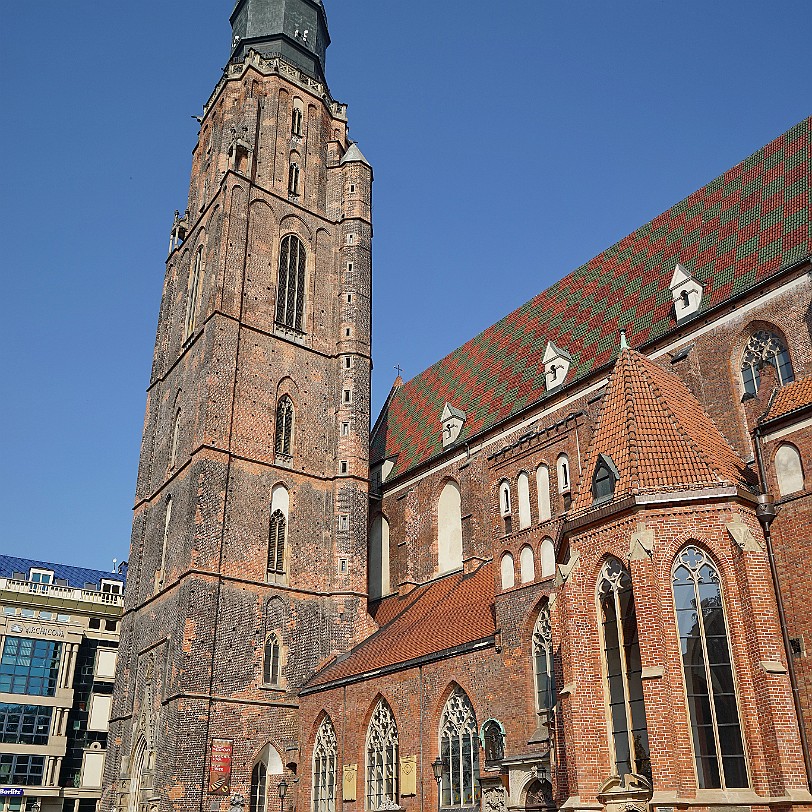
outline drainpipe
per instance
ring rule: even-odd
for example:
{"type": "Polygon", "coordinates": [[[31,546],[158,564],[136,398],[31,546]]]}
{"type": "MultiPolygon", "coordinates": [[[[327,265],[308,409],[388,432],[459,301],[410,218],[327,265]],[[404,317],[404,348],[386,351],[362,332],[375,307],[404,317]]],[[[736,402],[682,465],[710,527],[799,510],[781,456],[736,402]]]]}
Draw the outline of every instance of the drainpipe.
{"type": "Polygon", "coordinates": [[[780,586],[771,535],[771,526],[777,514],[773,497],[767,491],[767,477],[761,450],[761,427],[757,426],[754,431],[754,444],[762,493],[759,494],[756,514],[764,534],[778,611],[794,705],[799,728],[800,740],[805,766],[808,788],[812,793],[812,764],[796,674],[792,649],[789,636],[782,594],[780,586]]]}

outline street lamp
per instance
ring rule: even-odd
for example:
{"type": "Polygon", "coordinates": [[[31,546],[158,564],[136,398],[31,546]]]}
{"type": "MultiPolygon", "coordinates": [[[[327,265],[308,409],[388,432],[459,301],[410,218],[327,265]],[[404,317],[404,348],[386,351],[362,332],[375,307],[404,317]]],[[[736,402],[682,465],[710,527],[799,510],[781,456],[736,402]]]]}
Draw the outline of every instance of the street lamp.
{"type": "Polygon", "coordinates": [[[438,810],[441,808],[441,786],[443,771],[443,762],[439,755],[432,763],[432,768],[435,779],[437,783],[438,791],[438,810]]]}
{"type": "Polygon", "coordinates": [[[279,782],[278,789],[278,796],[280,800],[280,812],[284,812],[284,799],[287,793],[288,785],[284,778],[279,782]]]}

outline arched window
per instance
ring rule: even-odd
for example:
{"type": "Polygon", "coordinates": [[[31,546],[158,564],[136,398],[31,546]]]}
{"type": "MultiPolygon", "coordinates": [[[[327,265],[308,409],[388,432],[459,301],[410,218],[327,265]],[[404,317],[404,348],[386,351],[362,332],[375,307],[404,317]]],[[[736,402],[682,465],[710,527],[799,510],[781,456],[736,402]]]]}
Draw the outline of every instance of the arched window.
{"type": "Polygon", "coordinates": [[[782,444],[775,455],[775,467],[780,495],[783,496],[800,491],[804,489],[804,476],[800,454],[795,446],[788,444],[782,444]]]}
{"type": "Polygon", "coordinates": [[[276,633],[272,633],[267,636],[264,650],[263,673],[263,680],[265,685],[279,685],[280,669],[280,648],[279,639],[276,633]]]}
{"type": "Polygon", "coordinates": [[[440,729],[440,756],[443,764],[441,783],[441,808],[458,808],[478,805],[480,800],[479,767],[479,748],[478,727],[473,707],[465,692],[457,686],[447,701],[442,714],[440,729]]]}
{"type": "Polygon", "coordinates": [[[277,294],[276,322],[281,325],[301,332],[304,305],[305,289],[306,252],[303,243],[294,235],[287,235],[281,242],[279,274],[277,294]]]}
{"type": "Polygon", "coordinates": [[[269,744],[264,747],[252,769],[249,802],[249,812],[266,812],[268,805],[268,782],[269,776],[282,775],[283,771],[281,758],[274,748],[269,744]]]}
{"type": "Polygon", "coordinates": [[[337,739],[333,724],[327,716],[321,723],[316,736],[313,755],[313,812],[335,812],[337,749],[337,739]]]}
{"type": "Polygon", "coordinates": [[[536,472],[537,498],[538,506],[539,522],[543,522],[548,521],[551,517],[550,483],[549,474],[549,468],[545,465],[540,465],[536,472]]]}
{"type": "Polygon", "coordinates": [[[369,577],[369,599],[374,600],[389,594],[390,590],[389,524],[385,517],[379,516],[372,521],[370,528],[369,577]]]}
{"type": "Polygon", "coordinates": [[[535,561],[532,547],[525,545],[520,552],[520,573],[521,583],[529,583],[535,580],[535,561]]]}
{"type": "Polygon", "coordinates": [[[500,483],[499,490],[499,501],[500,513],[502,517],[504,534],[509,535],[512,531],[512,502],[510,486],[509,482],[505,480],[500,483]]]}
{"type": "Polygon", "coordinates": [[[134,750],[130,763],[129,802],[128,800],[127,812],[138,812],[141,808],[141,795],[144,773],[147,765],[146,762],[147,742],[143,735],[139,739],[134,750]]]}
{"type": "Polygon", "coordinates": [[[291,457],[291,450],[292,436],[294,424],[294,406],[289,396],[285,395],[279,401],[277,406],[276,419],[275,451],[278,455],[291,457]]]}
{"type": "Polygon", "coordinates": [[[301,137],[303,133],[303,112],[301,108],[295,105],[292,112],[292,121],[291,134],[294,136],[301,137]]]}
{"type": "Polygon", "coordinates": [[[673,567],[673,587],[690,719],[699,788],[742,788],[748,786],[747,768],[740,725],[731,655],[718,569],[706,553],[692,544],[678,554],[673,567]]]}
{"type": "Polygon", "coordinates": [[[186,312],[184,326],[184,341],[191,336],[197,325],[199,306],[200,292],[202,285],[202,266],[203,246],[200,246],[194,256],[192,271],[189,278],[187,293],[187,299],[186,312]]]}
{"type": "Polygon", "coordinates": [[[551,538],[547,537],[543,539],[541,546],[541,560],[542,578],[552,577],[555,573],[555,552],[553,542],[551,538]]]}
{"type": "Polygon", "coordinates": [[[540,724],[546,720],[555,703],[552,639],[552,634],[549,605],[545,604],[540,611],[534,628],[532,640],[534,674],[536,690],[536,710],[540,718],[540,724]]]}
{"type": "Polygon", "coordinates": [[[289,185],[288,192],[290,196],[299,196],[300,176],[300,168],[298,162],[291,162],[289,169],[289,185]]]}
{"type": "Polygon", "coordinates": [[[287,489],[280,484],[273,489],[271,500],[271,508],[269,526],[268,556],[267,569],[269,573],[282,574],[285,570],[285,554],[287,530],[287,524],[289,505],[289,495],[287,489]]]}
{"type": "Polygon", "coordinates": [[[504,729],[500,722],[494,719],[489,719],[482,725],[482,738],[486,765],[501,761],[504,757],[504,729]]]}
{"type": "Polygon", "coordinates": [[[605,665],[605,683],[611,727],[612,750],[616,773],[621,777],[632,772],[651,778],[648,737],[641,674],[642,670],[631,577],[618,559],[610,558],[604,564],[598,584],[598,594],[605,665]]]}
{"type": "Polygon", "coordinates": [[[172,496],[168,495],[166,502],[166,507],[164,517],[164,521],[160,567],[156,573],[155,582],[156,591],[164,586],[165,583],[167,554],[173,503],[172,496]]]}
{"type": "Polygon", "coordinates": [[[519,525],[520,529],[525,529],[531,526],[530,494],[529,487],[529,475],[525,472],[521,472],[518,477],[518,489],[519,509],[519,525]]]}
{"type": "Polygon", "coordinates": [[[560,494],[569,491],[571,487],[570,476],[570,468],[568,458],[566,454],[560,454],[557,459],[557,469],[558,487],[560,494]]]}
{"type": "Polygon", "coordinates": [[[366,758],[366,809],[372,812],[397,803],[398,799],[398,735],[396,723],[390,707],[382,698],[376,707],[369,724],[367,735],[366,758]]]}
{"type": "Polygon", "coordinates": [[[515,569],[513,556],[509,553],[505,553],[501,559],[501,566],[500,570],[501,574],[501,581],[502,589],[504,590],[512,588],[515,584],[515,569]]]}
{"type": "Polygon", "coordinates": [[[451,480],[445,485],[438,502],[437,516],[438,526],[438,572],[447,572],[461,568],[463,555],[462,540],[461,496],[458,485],[451,480]]]}
{"type": "Polygon", "coordinates": [[[789,354],[781,339],[774,333],[764,330],[758,330],[751,337],[743,354],[741,368],[743,385],[746,393],[753,395],[757,394],[760,384],[760,370],[765,363],[774,365],[780,385],[794,381],[794,374],[789,354]]]}
{"type": "Polygon", "coordinates": [[[173,470],[176,465],[180,431],[180,422],[181,414],[180,409],[177,409],[174,416],[172,430],[170,450],[169,469],[173,470]]]}

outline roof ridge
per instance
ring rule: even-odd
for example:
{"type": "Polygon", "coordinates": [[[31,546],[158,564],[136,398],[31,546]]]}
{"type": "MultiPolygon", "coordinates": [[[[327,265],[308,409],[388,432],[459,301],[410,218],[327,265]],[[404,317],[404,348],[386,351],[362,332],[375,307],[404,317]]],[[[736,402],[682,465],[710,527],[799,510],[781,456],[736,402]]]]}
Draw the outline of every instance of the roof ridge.
{"type": "MultiPolygon", "coordinates": [[[[632,488],[639,487],[640,483],[637,415],[634,408],[635,400],[634,394],[631,390],[631,379],[628,373],[624,368],[623,375],[623,387],[624,401],[626,405],[626,431],[628,439],[629,469],[630,484],[632,488]]],[[[632,349],[622,350],[619,359],[625,361],[624,353],[629,359],[629,367],[634,357],[632,349]]]]}

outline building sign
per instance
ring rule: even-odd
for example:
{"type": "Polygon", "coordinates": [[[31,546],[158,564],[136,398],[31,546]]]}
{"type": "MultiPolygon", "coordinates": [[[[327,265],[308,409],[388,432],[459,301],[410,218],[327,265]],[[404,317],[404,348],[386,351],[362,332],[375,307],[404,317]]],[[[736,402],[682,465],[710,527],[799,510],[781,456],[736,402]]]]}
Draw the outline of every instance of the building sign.
{"type": "Polygon", "coordinates": [[[0,787],[0,797],[6,797],[10,796],[15,797],[24,796],[24,789],[17,787],[0,787]]]}
{"type": "Polygon", "coordinates": [[[210,765],[209,784],[208,793],[216,795],[228,796],[230,792],[230,785],[232,769],[232,752],[233,744],[232,740],[216,738],[212,740],[210,765]]]}
{"type": "Polygon", "coordinates": [[[11,622],[7,628],[7,633],[24,635],[31,637],[39,637],[65,639],[66,635],[64,629],[42,625],[16,622],[11,622]]]}

